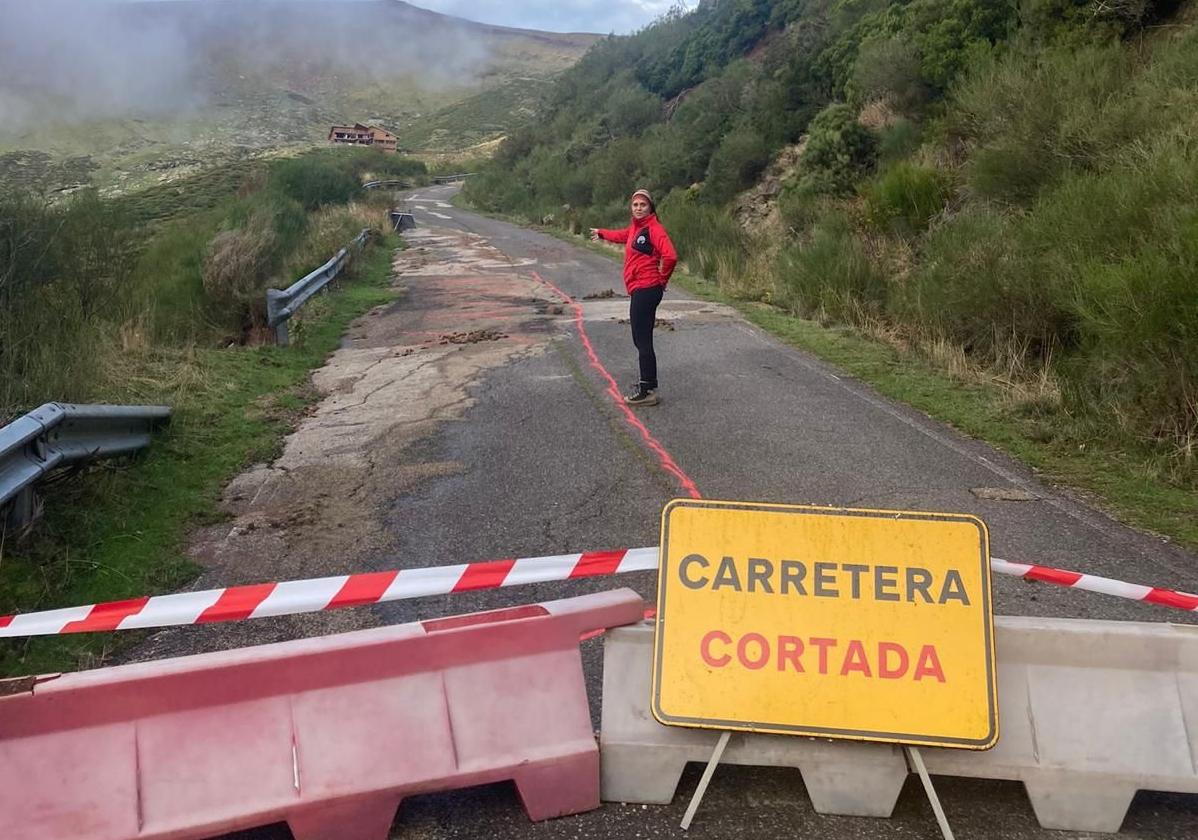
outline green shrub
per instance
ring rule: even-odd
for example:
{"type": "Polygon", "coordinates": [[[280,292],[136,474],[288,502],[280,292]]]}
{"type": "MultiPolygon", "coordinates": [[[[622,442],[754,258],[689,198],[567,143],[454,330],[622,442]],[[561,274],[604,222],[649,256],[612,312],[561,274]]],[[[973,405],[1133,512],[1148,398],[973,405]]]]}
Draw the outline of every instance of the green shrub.
{"type": "Polygon", "coordinates": [[[876,143],[870,132],[858,123],[855,110],[845,104],[833,104],[821,111],[813,120],[810,126],[808,142],[801,159],[802,173],[798,187],[806,192],[841,194],[849,193],[860,176],[872,168],[876,157],[876,143]]]}
{"type": "Polygon", "coordinates": [[[626,86],[620,85],[607,100],[607,124],[615,136],[636,136],[661,117],[661,100],[634,83],[630,83],[626,86]]]}
{"type": "Polygon", "coordinates": [[[809,229],[826,214],[835,212],[841,200],[827,195],[800,189],[793,183],[787,183],[778,196],[778,211],[783,222],[793,234],[800,234],[809,229]]]}
{"type": "Polygon", "coordinates": [[[592,185],[589,173],[583,171],[573,170],[567,176],[563,182],[561,191],[564,202],[574,208],[584,207],[590,202],[592,191],[592,185]]]}
{"type": "Polygon", "coordinates": [[[270,176],[270,187],[297,202],[306,210],[314,210],[327,204],[344,203],[357,195],[361,190],[361,184],[351,167],[341,165],[326,157],[311,157],[278,161],[272,166],[270,176]]]}
{"type": "Polygon", "coordinates": [[[954,129],[974,148],[966,169],[966,181],[976,194],[1003,202],[1027,205],[1040,190],[1069,172],[1091,170],[1119,162],[1127,145],[1150,136],[1176,113],[1167,100],[1168,92],[1133,87],[1134,61],[1125,50],[1113,45],[1011,53],[997,61],[982,62],[958,88],[950,104],[949,119],[954,129]]]}
{"type": "Polygon", "coordinates": [[[463,196],[473,204],[483,210],[491,212],[520,212],[528,206],[530,199],[529,191],[510,169],[496,164],[483,169],[480,173],[467,180],[462,191],[463,196]]]}
{"type": "Polygon", "coordinates": [[[884,164],[893,162],[909,156],[919,148],[921,140],[921,130],[919,124],[907,118],[900,118],[893,123],[880,129],[878,133],[878,158],[880,163],[884,164]]]}
{"type": "Polygon", "coordinates": [[[923,79],[919,52],[913,44],[896,37],[875,37],[863,42],[857,54],[847,88],[858,103],[883,98],[904,112],[915,110],[927,101],[930,92],[923,79]]]}
{"type": "Polygon", "coordinates": [[[127,214],[109,205],[93,191],[84,192],[55,206],[17,190],[6,190],[0,199],[0,423],[49,400],[83,400],[95,392],[101,342],[129,315],[136,304],[135,289],[127,282],[134,255],[135,236],[127,214]]]}
{"type": "Polygon", "coordinates": [[[559,204],[565,201],[566,186],[575,170],[561,155],[551,154],[543,147],[537,149],[527,160],[528,182],[532,191],[540,200],[553,204],[559,204]]]}
{"type": "Polygon", "coordinates": [[[628,198],[639,185],[643,168],[641,147],[637,141],[630,139],[621,139],[610,143],[604,150],[594,157],[588,168],[593,177],[592,200],[597,205],[608,204],[628,198]]]}
{"type": "Polygon", "coordinates": [[[1192,208],[1193,185],[1198,177],[1198,163],[1180,137],[1158,147],[1148,160],[1101,173],[1074,175],[1043,196],[1019,225],[1021,249],[1038,254],[1046,274],[1061,279],[1065,305],[1075,321],[1073,349],[1061,362],[1075,411],[1115,418],[1144,437],[1166,438],[1170,446],[1184,446],[1194,433],[1194,396],[1198,391],[1194,336],[1198,334],[1198,239],[1198,218],[1192,208]]]}
{"type": "Polygon", "coordinates": [[[683,191],[674,191],[659,203],[659,215],[679,253],[680,260],[684,261],[691,271],[709,280],[716,280],[720,270],[737,271],[743,269],[747,258],[747,242],[745,233],[730,215],[722,209],[696,201],[683,191]]]}
{"type": "Polygon", "coordinates": [[[1174,3],[1151,0],[1112,0],[1112,2],[1094,3],[1089,0],[1022,0],[1019,9],[1022,36],[1035,43],[1058,43],[1079,45],[1097,40],[1108,40],[1120,37],[1137,29],[1157,15],[1159,9],[1171,7],[1174,3]]]}
{"type": "Polygon", "coordinates": [[[864,317],[875,316],[881,312],[886,296],[886,283],[879,271],[875,268],[845,217],[838,214],[828,214],[816,225],[809,240],[791,245],[779,254],[776,270],[780,302],[795,313],[810,317],[828,317],[846,323],[859,323],[864,317]]]}
{"type": "Polygon", "coordinates": [[[150,311],[148,323],[153,341],[167,345],[184,345],[198,341],[215,327],[216,321],[203,287],[203,259],[211,239],[219,232],[224,213],[221,208],[175,221],[162,227],[144,249],[133,272],[133,285],[141,291],[150,311]]]}
{"type": "Polygon", "coordinates": [[[973,194],[1007,204],[1026,205],[1034,199],[1042,188],[1058,175],[1057,167],[1060,162],[1041,150],[1016,143],[1010,143],[977,150],[967,164],[967,182],[973,194]]]}
{"type": "Polygon", "coordinates": [[[1067,300],[1067,279],[1046,271],[1036,248],[1026,248],[1015,223],[993,210],[977,208],[958,214],[929,234],[919,266],[892,298],[891,310],[901,322],[915,325],[965,348],[982,362],[1005,362],[1012,353],[1025,360],[1046,359],[1064,344],[1070,343],[1075,329],[1067,300]]]}
{"type": "Polygon", "coordinates": [[[922,75],[927,84],[939,91],[946,91],[966,67],[971,67],[992,53],[994,45],[1007,39],[1017,20],[1016,2],[1012,0],[913,0],[903,10],[902,32],[920,52],[922,75]]]}
{"type": "Polygon", "coordinates": [[[710,161],[704,186],[705,199],[717,203],[723,203],[756,181],[770,161],[770,150],[758,133],[749,127],[741,127],[725,135],[710,161]]]}
{"type": "Polygon", "coordinates": [[[684,188],[703,179],[711,157],[711,148],[687,147],[686,130],[674,123],[655,125],[641,139],[643,157],[647,179],[653,189],[663,193],[678,187],[684,188]]]}
{"type": "Polygon", "coordinates": [[[889,167],[865,192],[867,214],[871,222],[879,227],[902,234],[912,234],[924,231],[933,217],[942,212],[949,194],[950,182],[944,174],[934,169],[905,161],[889,167]]]}
{"type": "Polygon", "coordinates": [[[57,280],[63,292],[75,296],[81,316],[89,320],[107,313],[119,313],[129,302],[128,276],[136,260],[136,236],[131,220],[120,207],[102,199],[95,190],[86,190],[72,198],[61,218],[61,225],[55,233],[53,255],[57,280]]]}
{"type": "MultiPolygon", "coordinates": [[[[367,154],[355,168],[358,175],[367,170],[379,176],[395,179],[410,178],[419,183],[429,175],[429,169],[423,161],[401,155],[378,151],[367,154]]],[[[448,167],[449,172],[441,171],[437,174],[458,174],[462,172],[473,172],[479,161],[460,161],[448,167]]]]}
{"type": "Polygon", "coordinates": [[[1119,419],[1126,430],[1161,440],[1187,454],[1193,467],[1194,447],[1198,440],[1198,289],[1198,213],[1188,209],[1163,222],[1166,229],[1156,231],[1157,242],[1113,263],[1092,262],[1082,270],[1076,302],[1080,348],[1066,366],[1077,404],[1119,419]]]}

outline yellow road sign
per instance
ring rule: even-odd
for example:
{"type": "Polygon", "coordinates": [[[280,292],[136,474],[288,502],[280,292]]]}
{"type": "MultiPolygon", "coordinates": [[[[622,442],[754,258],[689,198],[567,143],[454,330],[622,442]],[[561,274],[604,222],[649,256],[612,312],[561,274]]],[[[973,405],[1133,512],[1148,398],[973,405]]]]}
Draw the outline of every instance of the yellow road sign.
{"type": "Polygon", "coordinates": [[[676,500],[663,510],[653,685],[653,713],[663,724],[980,749],[992,748],[998,736],[988,533],[983,521],[968,515],[676,500]]]}

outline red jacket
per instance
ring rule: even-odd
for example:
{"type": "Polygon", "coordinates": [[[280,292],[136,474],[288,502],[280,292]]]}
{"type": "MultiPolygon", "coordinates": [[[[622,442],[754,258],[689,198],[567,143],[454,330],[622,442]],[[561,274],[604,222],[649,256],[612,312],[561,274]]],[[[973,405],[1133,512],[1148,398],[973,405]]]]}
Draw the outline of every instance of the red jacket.
{"type": "Polygon", "coordinates": [[[666,285],[677,263],[677,254],[664,228],[653,213],[639,221],[633,219],[628,227],[621,229],[599,229],[598,234],[601,239],[612,242],[625,243],[624,279],[626,290],[630,295],[634,290],[666,285]]]}

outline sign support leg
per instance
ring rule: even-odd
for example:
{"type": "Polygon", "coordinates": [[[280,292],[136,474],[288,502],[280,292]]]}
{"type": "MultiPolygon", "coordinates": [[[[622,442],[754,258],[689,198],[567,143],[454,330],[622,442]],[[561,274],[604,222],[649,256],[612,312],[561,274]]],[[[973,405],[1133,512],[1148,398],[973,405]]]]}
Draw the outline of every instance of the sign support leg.
{"type": "Polygon", "coordinates": [[[731,735],[731,731],[726,730],[721,733],[704,772],[694,793],[680,825],[683,830],[688,829],[708,786],[715,769],[721,758],[731,735]]]}
{"type": "Polygon", "coordinates": [[[916,770],[922,783],[929,801],[932,807],[943,836],[944,840],[954,840],[954,836],[918,748],[907,746],[905,750],[909,760],[916,770]]]}

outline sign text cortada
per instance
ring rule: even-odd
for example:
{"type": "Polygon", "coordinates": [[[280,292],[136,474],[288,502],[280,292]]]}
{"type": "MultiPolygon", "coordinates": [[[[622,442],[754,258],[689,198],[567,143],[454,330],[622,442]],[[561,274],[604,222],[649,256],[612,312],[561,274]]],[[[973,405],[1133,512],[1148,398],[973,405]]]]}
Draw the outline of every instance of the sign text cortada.
{"type": "Polygon", "coordinates": [[[988,540],[985,524],[968,515],[676,500],[663,513],[653,705],[655,717],[666,724],[986,749],[998,740],[988,540]]]}

